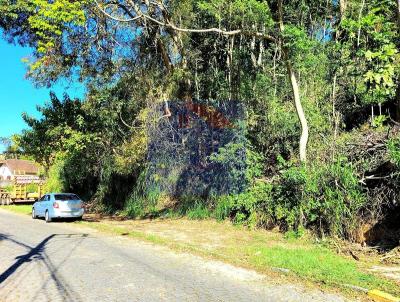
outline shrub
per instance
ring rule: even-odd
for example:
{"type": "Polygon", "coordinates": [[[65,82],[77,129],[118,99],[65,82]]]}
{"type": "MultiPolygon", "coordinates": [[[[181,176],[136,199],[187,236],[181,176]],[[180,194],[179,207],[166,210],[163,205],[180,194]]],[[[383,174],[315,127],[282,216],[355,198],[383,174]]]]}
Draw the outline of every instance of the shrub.
{"type": "Polygon", "coordinates": [[[366,203],[366,199],[352,165],[343,158],[333,163],[325,165],[319,165],[311,166],[307,168],[303,166],[297,167],[291,167],[283,172],[279,183],[275,191],[276,200],[275,217],[289,229],[297,229],[304,226],[314,228],[321,235],[328,234],[333,235],[337,235],[348,238],[356,226],[359,212],[366,203]]]}
{"type": "Polygon", "coordinates": [[[398,167],[400,168],[400,137],[396,137],[398,138],[391,139],[388,143],[389,156],[391,161],[398,167]]]}
{"type": "Polygon", "coordinates": [[[125,207],[124,212],[124,213],[127,217],[134,218],[140,217],[144,215],[145,213],[143,204],[142,199],[134,199],[133,200],[132,195],[128,200],[125,207]]]}
{"type": "Polygon", "coordinates": [[[222,196],[218,198],[217,198],[215,202],[216,205],[213,213],[214,217],[218,220],[221,221],[226,219],[229,218],[231,211],[231,196],[222,196]]]}
{"type": "Polygon", "coordinates": [[[45,183],[44,188],[45,192],[63,192],[65,187],[64,182],[62,175],[63,174],[64,162],[63,160],[58,158],[54,163],[49,169],[48,172],[48,176],[45,183]]]}
{"type": "Polygon", "coordinates": [[[32,184],[28,184],[26,188],[27,193],[34,193],[38,191],[38,185],[36,184],[30,183],[32,184]]]}
{"type": "Polygon", "coordinates": [[[131,193],[126,202],[124,211],[125,215],[131,218],[143,217],[146,214],[150,213],[154,214],[156,212],[155,207],[160,196],[160,191],[155,189],[151,190],[150,189],[142,194],[136,190],[131,193]]]}
{"type": "Polygon", "coordinates": [[[344,158],[331,164],[315,166],[286,166],[279,178],[274,184],[259,182],[243,193],[235,195],[222,196],[216,202],[214,214],[218,220],[229,218],[235,223],[256,226],[271,227],[277,225],[284,230],[292,230],[297,232],[305,227],[313,229],[320,235],[329,234],[349,238],[356,226],[360,212],[367,201],[353,168],[344,158]]]}
{"type": "Polygon", "coordinates": [[[210,213],[209,209],[202,203],[195,203],[195,205],[186,212],[186,214],[189,219],[196,220],[201,220],[209,218],[211,216],[210,213]]]}
{"type": "Polygon", "coordinates": [[[8,185],[2,188],[5,190],[5,191],[10,193],[14,190],[14,186],[12,185],[8,185]]]}
{"type": "Polygon", "coordinates": [[[230,218],[235,224],[245,224],[251,226],[255,226],[265,224],[265,220],[269,220],[270,216],[269,209],[271,209],[271,193],[272,185],[264,183],[257,183],[245,192],[235,195],[228,195],[219,197],[216,201],[216,204],[214,212],[214,216],[219,220],[230,218]]]}

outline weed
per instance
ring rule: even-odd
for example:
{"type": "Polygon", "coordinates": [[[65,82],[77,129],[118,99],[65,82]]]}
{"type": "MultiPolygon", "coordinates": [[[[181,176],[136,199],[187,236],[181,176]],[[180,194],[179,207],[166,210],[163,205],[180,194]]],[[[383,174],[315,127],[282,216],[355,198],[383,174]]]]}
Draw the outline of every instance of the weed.
{"type": "Polygon", "coordinates": [[[209,218],[211,215],[210,211],[209,210],[205,205],[201,203],[198,203],[196,204],[186,212],[187,217],[192,220],[200,220],[209,218]]]}

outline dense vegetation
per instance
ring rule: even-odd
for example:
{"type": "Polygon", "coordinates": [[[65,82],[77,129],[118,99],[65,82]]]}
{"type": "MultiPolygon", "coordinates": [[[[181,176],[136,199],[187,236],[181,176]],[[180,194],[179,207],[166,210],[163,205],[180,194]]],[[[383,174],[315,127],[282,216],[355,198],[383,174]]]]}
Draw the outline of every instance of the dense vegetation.
{"type": "MultiPolygon", "coordinates": [[[[323,1],[243,0],[120,1],[18,0],[0,0],[0,25],[7,40],[34,48],[33,61],[27,61],[28,75],[36,84],[50,86],[62,78],[80,81],[88,88],[83,100],[59,99],[53,94],[46,106],[37,109],[43,114],[40,119],[23,116],[29,128],[14,139],[8,156],[19,153],[32,157],[42,165],[49,179],[48,190],[74,191],[85,197],[97,211],[121,211],[131,216],[186,214],[193,218],[214,217],[254,226],[299,230],[307,227],[320,235],[335,235],[354,240],[375,242],[373,233],[387,227],[394,233],[399,229],[400,171],[400,5],[398,1],[362,0],[323,1]],[[246,108],[245,139],[241,146],[246,149],[245,189],[231,194],[175,195],[148,184],[150,169],[148,151],[155,125],[168,118],[167,114],[158,120],[152,113],[167,100],[237,100],[246,108]],[[362,224],[374,226],[369,232],[370,239],[359,234],[362,224]]],[[[238,160],[238,143],[227,145],[208,156],[208,160],[236,174],[238,170],[231,164],[238,160]]]]}

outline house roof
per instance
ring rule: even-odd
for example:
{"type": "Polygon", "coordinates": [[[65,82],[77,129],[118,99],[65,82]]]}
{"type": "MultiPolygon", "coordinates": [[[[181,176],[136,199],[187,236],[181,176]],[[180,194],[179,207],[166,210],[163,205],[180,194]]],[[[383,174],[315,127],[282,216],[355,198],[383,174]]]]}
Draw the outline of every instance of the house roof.
{"type": "Polygon", "coordinates": [[[12,173],[17,175],[20,174],[26,174],[24,173],[33,174],[37,174],[39,170],[38,166],[32,161],[27,160],[10,159],[6,160],[0,161],[0,166],[2,165],[6,165],[12,173]]]}

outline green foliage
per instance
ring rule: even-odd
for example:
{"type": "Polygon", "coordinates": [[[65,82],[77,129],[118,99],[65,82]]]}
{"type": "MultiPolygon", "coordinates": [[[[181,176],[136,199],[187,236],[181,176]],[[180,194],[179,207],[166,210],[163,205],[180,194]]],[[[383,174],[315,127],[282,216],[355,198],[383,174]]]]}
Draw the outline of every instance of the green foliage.
{"type": "Polygon", "coordinates": [[[59,159],[55,161],[55,162],[50,168],[48,172],[47,178],[45,183],[44,190],[46,192],[64,192],[65,184],[64,186],[64,181],[62,177],[62,173],[64,166],[65,162],[61,159],[59,159]]]}
{"type": "Polygon", "coordinates": [[[214,203],[216,204],[213,212],[213,216],[219,221],[222,221],[229,218],[230,217],[231,209],[231,198],[228,196],[221,196],[223,197],[215,198],[214,203]]]}
{"type": "Polygon", "coordinates": [[[235,223],[253,226],[270,226],[278,223],[281,228],[301,233],[304,227],[312,228],[320,234],[338,235],[349,238],[357,225],[359,212],[365,204],[366,199],[353,168],[347,161],[343,159],[329,165],[307,167],[288,166],[282,173],[276,184],[258,183],[244,193],[230,196],[224,196],[218,199],[215,208],[215,217],[220,220],[230,218],[235,223]]]}
{"type": "Polygon", "coordinates": [[[260,164],[258,163],[259,159],[255,153],[247,150],[245,144],[241,143],[227,143],[224,147],[220,147],[217,152],[213,153],[209,158],[210,162],[216,165],[213,169],[219,172],[215,176],[215,183],[228,184],[238,192],[245,188],[248,181],[250,181],[254,175],[252,174],[260,174],[260,164]],[[249,164],[254,164],[250,167],[246,166],[249,164]]]}
{"type": "Polygon", "coordinates": [[[388,147],[389,151],[390,159],[399,169],[400,167],[400,137],[396,137],[398,138],[391,139],[388,143],[388,147]]]}
{"type": "Polygon", "coordinates": [[[316,228],[320,234],[340,235],[348,238],[357,225],[357,219],[359,212],[365,204],[366,199],[352,165],[348,163],[345,159],[341,159],[331,164],[319,166],[315,166],[307,170],[303,167],[290,167],[282,173],[281,180],[276,192],[278,194],[275,212],[276,218],[290,229],[297,229],[301,226],[316,228]]]}
{"type": "Polygon", "coordinates": [[[149,213],[154,212],[155,209],[158,202],[161,197],[161,193],[158,187],[155,186],[151,187],[147,186],[146,178],[147,176],[147,169],[144,169],[140,174],[137,180],[136,185],[134,189],[129,196],[126,201],[124,207],[124,212],[126,216],[131,217],[142,217],[149,213]]]}
{"type": "Polygon", "coordinates": [[[380,115],[375,117],[374,118],[372,122],[372,126],[376,128],[381,128],[385,125],[384,124],[388,119],[388,117],[384,115],[380,115]]]}
{"type": "Polygon", "coordinates": [[[198,7],[201,11],[206,12],[210,15],[215,18],[217,22],[222,22],[226,21],[234,23],[236,22],[264,24],[265,27],[270,27],[274,24],[271,15],[269,6],[267,3],[254,0],[242,1],[238,0],[230,1],[222,0],[202,1],[196,1],[198,7]],[[229,13],[230,17],[231,18],[227,19],[228,17],[226,13],[229,13]]]}
{"type": "Polygon", "coordinates": [[[189,219],[196,220],[201,220],[209,218],[211,215],[210,211],[204,203],[200,202],[202,203],[195,203],[186,213],[186,214],[189,219]]]}
{"type": "Polygon", "coordinates": [[[38,185],[36,184],[28,184],[26,188],[28,194],[29,193],[33,193],[38,192],[38,185]]]}
{"type": "Polygon", "coordinates": [[[95,133],[83,133],[85,125],[84,120],[88,118],[86,113],[84,113],[81,107],[82,105],[78,99],[72,100],[66,95],[63,100],[58,99],[56,95],[51,93],[49,103],[42,107],[38,107],[38,111],[43,115],[40,119],[36,119],[24,114],[23,117],[25,121],[31,129],[25,130],[19,140],[20,146],[29,154],[34,157],[35,161],[42,165],[47,169],[51,166],[55,157],[55,152],[58,151],[68,154],[77,151],[81,151],[85,148],[87,144],[92,143],[94,139],[95,133]]]}
{"type": "Polygon", "coordinates": [[[293,272],[310,280],[331,284],[336,288],[340,284],[348,283],[369,288],[372,287],[384,287],[393,290],[393,286],[382,280],[378,280],[374,274],[360,272],[356,262],[346,258],[342,258],[335,252],[325,247],[316,245],[310,248],[299,247],[301,244],[297,239],[296,244],[292,249],[285,246],[270,246],[264,243],[257,246],[252,247],[249,252],[251,262],[255,263],[259,268],[267,265],[271,267],[278,267],[290,269],[293,272]]]}
{"type": "MultiPolygon", "coordinates": [[[[367,71],[364,76],[364,80],[368,87],[373,90],[375,94],[381,95],[384,97],[393,96],[395,92],[396,61],[399,61],[398,52],[396,46],[392,43],[385,45],[380,49],[374,52],[368,49],[365,53],[365,57],[367,62],[371,63],[371,69],[367,71]]],[[[375,99],[376,102],[376,96],[375,99]]]]}
{"type": "Polygon", "coordinates": [[[267,212],[261,211],[265,209],[269,211],[272,209],[268,206],[271,206],[273,202],[272,197],[272,186],[261,182],[256,184],[247,191],[240,194],[224,196],[217,198],[214,212],[214,216],[219,220],[230,218],[234,223],[241,224],[246,224],[250,226],[262,225],[266,226],[269,222],[268,220],[271,216],[267,212]]]}
{"type": "Polygon", "coordinates": [[[291,52],[292,57],[304,55],[304,54],[309,52],[313,47],[318,45],[305,33],[305,28],[292,25],[287,25],[289,26],[285,26],[285,30],[284,30],[283,34],[285,45],[291,52]]]}
{"type": "Polygon", "coordinates": [[[144,216],[145,212],[144,208],[143,201],[142,199],[134,199],[130,198],[130,200],[129,198],[125,207],[124,212],[126,216],[132,218],[136,218],[144,216]]]}
{"type": "Polygon", "coordinates": [[[13,192],[14,186],[12,185],[8,185],[2,188],[2,189],[6,190],[5,191],[10,193],[13,192]]]}
{"type": "Polygon", "coordinates": [[[295,230],[291,230],[287,231],[284,235],[284,238],[288,240],[293,240],[301,238],[305,235],[305,229],[303,227],[299,227],[295,230]]]}
{"type": "Polygon", "coordinates": [[[396,40],[398,30],[393,13],[396,9],[394,3],[377,1],[367,1],[364,5],[356,2],[352,3],[348,13],[339,26],[348,40],[341,45],[342,61],[356,80],[351,84],[354,88],[356,94],[364,104],[373,104],[384,103],[394,97],[399,70],[398,66],[399,58],[398,46],[396,40]]]}
{"type": "MultiPolygon", "coordinates": [[[[83,26],[86,20],[84,12],[82,8],[86,1],[79,1],[57,0],[50,2],[46,0],[32,0],[32,4],[36,9],[36,13],[28,18],[28,21],[31,27],[39,38],[37,49],[37,53],[46,54],[54,49],[58,39],[67,27],[66,25],[83,26]]],[[[32,69],[37,68],[36,63],[32,67],[32,69]]]]}

